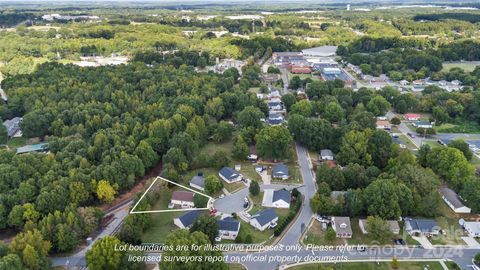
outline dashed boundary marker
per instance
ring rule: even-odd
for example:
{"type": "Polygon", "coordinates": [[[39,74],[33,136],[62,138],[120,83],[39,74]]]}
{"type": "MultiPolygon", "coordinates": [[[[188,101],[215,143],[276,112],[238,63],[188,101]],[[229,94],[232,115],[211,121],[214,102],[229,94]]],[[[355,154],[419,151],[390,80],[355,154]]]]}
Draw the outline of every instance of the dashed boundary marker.
{"type": "Polygon", "coordinates": [[[209,206],[214,203],[213,202],[214,198],[203,193],[197,191],[185,186],[164,178],[159,176],[158,175],[155,179],[133,207],[130,212],[130,214],[136,214],[155,213],[176,212],[182,212],[196,210],[210,210],[209,206]],[[207,207],[203,208],[195,208],[175,209],[155,210],[135,211],[136,208],[153,186],[158,180],[162,180],[175,185],[182,187],[182,188],[208,198],[207,207]]]}

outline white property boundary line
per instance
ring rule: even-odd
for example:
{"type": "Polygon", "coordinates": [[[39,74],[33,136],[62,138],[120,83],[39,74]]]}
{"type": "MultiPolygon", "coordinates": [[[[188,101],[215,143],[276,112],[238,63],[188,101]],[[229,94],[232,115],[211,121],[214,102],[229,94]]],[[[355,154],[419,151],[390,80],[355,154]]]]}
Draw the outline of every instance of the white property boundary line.
{"type": "Polygon", "coordinates": [[[180,212],[196,210],[209,210],[209,206],[211,202],[213,203],[214,198],[203,193],[194,190],[190,188],[169,180],[159,176],[157,176],[150,186],[148,188],[140,198],[131,210],[129,214],[134,214],[155,213],[176,212],[180,212]],[[142,200],[153,186],[159,179],[167,182],[181,187],[185,189],[206,197],[210,199],[208,200],[207,204],[207,207],[203,208],[194,208],[178,209],[158,210],[136,211],[135,210],[135,209],[142,200]]]}

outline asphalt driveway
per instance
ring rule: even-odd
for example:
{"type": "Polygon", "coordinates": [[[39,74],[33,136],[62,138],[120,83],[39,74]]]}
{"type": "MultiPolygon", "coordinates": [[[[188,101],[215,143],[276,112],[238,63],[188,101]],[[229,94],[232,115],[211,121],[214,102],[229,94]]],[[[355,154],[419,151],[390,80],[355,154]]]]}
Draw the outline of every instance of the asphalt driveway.
{"type": "Polygon", "coordinates": [[[214,208],[218,210],[219,212],[227,214],[237,213],[245,209],[243,207],[244,203],[244,199],[248,194],[248,188],[246,187],[234,193],[227,195],[223,198],[215,200],[214,204],[214,208]]]}

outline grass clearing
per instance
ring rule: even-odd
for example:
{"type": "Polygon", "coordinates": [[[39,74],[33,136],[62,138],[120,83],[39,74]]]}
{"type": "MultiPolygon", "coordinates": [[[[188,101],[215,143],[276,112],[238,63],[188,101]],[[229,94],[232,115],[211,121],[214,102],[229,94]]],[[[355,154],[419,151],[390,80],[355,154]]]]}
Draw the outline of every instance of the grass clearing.
{"type": "Polygon", "coordinates": [[[244,270],[246,269],[243,265],[235,263],[233,264],[229,264],[227,265],[229,270],[244,270]]]}
{"type": "Polygon", "coordinates": [[[251,236],[253,244],[254,243],[262,243],[266,242],[272,238],[273,238],[273,229],[267,229],[263,231],[256,230],[254,227],[242,220],[240,220],[241,226],[240,224],[240,229],[238,237],[241,237],[241,239],[245,239],[246,236],[249,235],[251,236]]]}
{"type": "Polygon", "coordinates": [[[473,134],[480,133],[480,124],[470,121],[461,121],[463,122],[451,123],[445,123],[443,124],[438,126],[434,126],[434,130],[435,129],[437,133],[462,133],[473,134]]]}
{"type": "Polygon", "coordinates": [[[442,71],[448,71],[453,68],[460,68],[467,72],[472,72],[475,68],[477,66],[480,64],[479,62],[454,62],[452,63],[448,62],[444,62],[442,71]]]}
{"type": "Polygon", "coordinates": [[[402,134],[400,134],[399,137],[400,140],[405,144],[407,148],[411,150],[415,150],[418,149],[414,143],[406,136],[402,134]]]}
{"type": "MultiPolygon", "coordinates": [[[[392,270],[394,269],[391,264],[391,262],[382,262],[378,263],[370,262],[345,262],[347,263],[327,264],[312,264],[297,266],[288,269],[297,270],[314,270],[329,269],[356,270],[360,269],[365,270],[392,270]]],[[[405,270],[419,270],[423,269],[436,270],[443,270],[442,266],[439,262],[435,261],[427,262],[423,261],[421,262],[399,262],[399,267],[396,269],[405,270]]]]}

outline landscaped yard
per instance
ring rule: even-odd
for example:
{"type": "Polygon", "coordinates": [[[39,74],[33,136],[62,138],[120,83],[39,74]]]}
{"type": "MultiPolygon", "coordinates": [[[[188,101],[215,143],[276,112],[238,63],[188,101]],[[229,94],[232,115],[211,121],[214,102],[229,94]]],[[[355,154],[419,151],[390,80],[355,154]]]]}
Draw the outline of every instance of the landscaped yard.
{"type": "MultiPolygon", "coordinates": [[[[391,264],[391,262],[383,262],[379,263],[369,262],[362,263],[356,262],[345,263],[329,264],[312,264],[297,266],[288,269],[297,270],[308,270],[331,269],[354,270],[362,269],[363,270],[390,270],[394,269],[391,264]]],[[[443,270],[443,269],[440,263],[435,261],[429,262],[423,262],[399,262],[399,267],[396,269],[403,270],[422,270],[429,266],[425,269],[434,270],[443,270]]]]}
{"type": "MultiPolygon", "coordinates": [[[[147,215],[151,215],[152,219],[151,225],[144,233],[142,237],[142,241],[146,243],[163,243],[168,235],[174,230],[179,229],[173,223],[173,219],[187,212],[165,212],[163,213],[150,213],[147,215]]],[[[167,206],[170,201],[170,191],[160,189],[156,192],[160,192],[160,196],[156,203],[152,206],[151,210],[163,210],[167,209],[167,206]]]]}
{"type": "Polygon", "coordinates": [[[244,270],[246,269],[243,265],[239,264],[229,264],[227,265],[229,270],[244,270]]]}
{"type": "Polygon", "coordinates": [[[273,236],[273,229],[267,229],[263,231],[256,230],[254,227],[242,220],[240,220],[241,225],[239,235],[240,238],[244,240],[247,235],[251,235],[252,241],[252,243],[263,243],[269,241],[273,236]]]}
{"type": "Polygon", "coordinates": [[[334,241],[329,241],[325,239],[326,231],[322,231],[322,226],[320,222],[316,220],[313,220],[313,223],[306,233],[303,239],[303,243],[305,244],[324,245],[341,245],[345,244],[345,240],[337,238],[336,237],[334,241]]]}
{"type": "Polygon", "coordinates": [[[440,217],[437,217],[436,220],[439,226],[442,230],[446,232],[446,235],[440,235],[429,238],[430,241],[433,245],[458,244],[464,245],[465,243],[461,238],[461,236],[466,236],[463,230],[458,223],[458,220],[463,217],[453,212],[446,204],[442,202],[441,207],[441,213],[440,217]]]}

